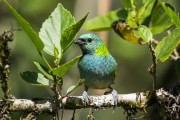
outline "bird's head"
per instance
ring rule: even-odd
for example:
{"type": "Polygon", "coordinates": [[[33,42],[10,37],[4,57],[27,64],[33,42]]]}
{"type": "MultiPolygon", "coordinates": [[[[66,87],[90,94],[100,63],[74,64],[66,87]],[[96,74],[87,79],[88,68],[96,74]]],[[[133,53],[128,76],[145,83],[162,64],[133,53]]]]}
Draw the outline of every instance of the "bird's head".
{"type": "Polygon", "coordinates": [[[84,34],[79,37],[74,43],[79,45],[84,55],[85,54],[94,54],[98,48],[102,45],[103,45],[103,43],[100,37],[94,34],[90,33],[86,34],[84,34]]]}

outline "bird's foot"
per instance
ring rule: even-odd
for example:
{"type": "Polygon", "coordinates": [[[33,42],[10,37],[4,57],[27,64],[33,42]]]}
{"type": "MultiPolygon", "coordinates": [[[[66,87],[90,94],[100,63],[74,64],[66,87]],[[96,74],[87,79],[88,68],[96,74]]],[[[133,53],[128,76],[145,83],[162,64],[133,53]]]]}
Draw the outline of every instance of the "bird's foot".
{"type": "Polygon", "coordinates": [[[114,105],[117,106],[119,100],[117,91],[113,89],[112,88],[111,94],[113,95],[114,101],[114,105]]]}
{"type": "Polygon", "coordinates": [[[109,86],[110,90],[111,91],[107,91],[103,94],[105,95],[110,94],[112,94],[114,101],[114,105],[117,106],[119,100],[117,91],[113,89],[110,87],[109,86]]]}
{"type": "Polygon", "coordinates": [[[84,91],[82,95],[84,100],[84,104],[86,105],[90,104],[90,100],[88,96],[87,91],[84,91]]]}

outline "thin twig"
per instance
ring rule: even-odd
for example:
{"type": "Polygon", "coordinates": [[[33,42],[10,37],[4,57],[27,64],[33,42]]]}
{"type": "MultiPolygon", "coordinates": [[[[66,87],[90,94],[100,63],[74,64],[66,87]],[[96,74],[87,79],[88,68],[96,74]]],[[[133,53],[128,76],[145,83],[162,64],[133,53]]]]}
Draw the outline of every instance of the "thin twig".
{"type": "Polygon", "coordinates": [[[95,120],[95,117],[93,116],[94,110],[95,109],[91,108],[90,107],[89,112],[87,116],[87,120],[95,120]]]}
{"type": "Polygon", "coordinates": [[[173,52],[170,57],[170,58],[176,61],[177,60],[180,58],[179,54],[175,48],[173,52]]]}
{"type": "Polygon", "coordinates": [[[71,119],[71,120],[75,120],[75,114],[76,110],[73,110],[73,115],[71,119]]]}
{"type": "Polygon", "coordinates": [[[8,42],[12,41],[13,39],[13,32],[11,31],[6,31],[8,32],[4,32],[1,36],[0,34],[0,74],[1,72],[0,77],[1,88],[2,88],[4,94],[4,98],[6,99],[10,97],[10,92],[8,88],[8,83],[10,70],[9,69],[10,65],[9,65],[10,49],[8,47],[8,42]]]}
{"type": "Polygon", "coordinates": [[[157,63],[154,47],[153,49],[152,41],[150,41],[148,45],[151,53],[152,58],[152,62],[153,62],[150,68],[149,69],[150,74],[153,76],[153,91],[157,90],[156,89],[156,82],[157,78],[156,71],[157,67],[156,69],[157,63]]]}
{"type": "Polygon", "coordinates": [[[12,41],[13,39],[13,29],[9,31],[5,31],[1,36],[0,34],[0,80],[1,88],[4,94],[4,97],[3,102],[4,103],[0,104],[0,119],[10,119],[10,115],[9,117],[10,111],[10,105],[9,101],[6,100],[12,98],[12,94],[11,96],[10,91],[8,85],[10,70],[9,68],[10,66],[9,60],[10,56],[10,50],[8,46],[8,43],[12,41]]]}
{"type": "Polygon", "coordinates": [[[54,112],[57,113],[54,115],[58,117],[56,118],[59,120],[59,116],[58,111],[60,102],[59,99],[61,99],[60,92],[59,94],[58,88],[58,84],[60,80],[58,77],[54,76],[53,77],[53,82],[51,88],[54,93],[55,93],[55,101],[54,101],[56,105],[55,104],[56,107],[54,108],[56,108],[54,112]]]}

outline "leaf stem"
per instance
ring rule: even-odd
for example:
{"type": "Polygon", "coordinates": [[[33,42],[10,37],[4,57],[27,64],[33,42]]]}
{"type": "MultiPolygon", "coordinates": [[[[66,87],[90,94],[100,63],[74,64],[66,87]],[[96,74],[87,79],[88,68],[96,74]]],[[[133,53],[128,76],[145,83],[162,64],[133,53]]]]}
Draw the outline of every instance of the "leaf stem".
{"type": "Polygon", "coordinates": [[[49,68],[49,69],[53,69],[52,68],[49,63],[48,63],[46,59],[42,54],[40,51],[39,54],[45,63],[49,68]]]}

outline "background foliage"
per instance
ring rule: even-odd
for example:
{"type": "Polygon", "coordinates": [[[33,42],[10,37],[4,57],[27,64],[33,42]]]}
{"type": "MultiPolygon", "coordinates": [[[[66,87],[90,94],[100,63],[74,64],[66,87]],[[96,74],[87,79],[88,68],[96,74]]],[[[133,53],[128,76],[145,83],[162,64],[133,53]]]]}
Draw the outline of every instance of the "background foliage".
{"type": "MultiPolygon", "coordinates": [[[[109,33],[107,44],[108,48],[112,54],[116,58],[118,65],[116,83],[114,86],[119,93],[127,93],[140,91],[144,90],[148,90],[152,88],[152,84],[151,77],[147,71],[147,69],[151,64],[151,56],[147,47],[143,46],[139,47],[139,45],[132,44],[126,41],[122,40],[113,31],[109,31],[110,35],[109,33]]],[[[41,64],[44,64],[35,48],[23,30],[16,32],[15,40],[10,46],[12,50],[12,54],[11,75],[10,85],[12,94],[19,98],[23,98],[46,97],[51,96],[51,91],[45,88],[40,87],[36,86],[32,86],[22,80],[20,73],[29,69],[37,72],[37,68],[33,65],[32,61],[41,61],[41,64]]],[[[82,18],[87,12],[91,12],[90,13],[87,19],[90,19],[97,16],[97,11],[98,5],[96,0],[75,0],[72,2],[67,1],[63,1],[33,0],[17,0],[13,1],[9,1],[18,11],[21,15],[25,17],[35,29],[35,31],[40,31],[39,29],[41,25],[54,9],[59,2],[75,16],[76,21],[82,18]],[[94,6],[95,3],[97,6],[94,6]]],[[[165,86],[170,86],[179,82],[180,76],[176,69],[180,71],[178,67],[180,63],[168,60],[165,64],[159,64],[158,67],[158,85],[157,83],[158,88],[165,86]]],[[[0,4],[0,33],[4,30],[9,30],[12,24],[14,28],[21,28],[16,22],[14,18],[5,7],[4,5],[0,4]]],[[[67,88],[72,85],[78,82],[79,77],[79,73],[76,65],[64,76],[64,87],[63,89],[66,93],[67,88]]],[[[123,117],[123,111],[120,109],[116,109],[114,114],[112,113],[112,109],[108,110],[104,110],[95,112],[95,117],[98,119],[116,119],[120,117],[125,118],[125,114],[123,117]]],[[[61,62],[64,63],[70,60],[81,53],[78,47],[73,45],[67,51],[61,62]]],[[[76,119],[85,119],[88,112],[88,110],[78,110],[76,119]]],[[[118,9],[120,6],[123,7],[121,1],[115,0],[112,4],[112,10],[118,9]]],[[[80,87],[74,92],[70,95],[81,95],[84,87],[80,87]]],[[[90,94],[101,94],[105,91],[94,90],[90,90],[90,94]]],[[[70,119],[68,115],[71,111],[65,111],[65,115],[64,119],[70,119]]],[[[174,5],[178,5],[179,0],[176,0],[171,3],[174,5]]],[[[86,31],[82,28],[78,35],[78,36],[86,31]]],[[[162,38],[163,33],[162,35],[156,35],[157,40],[162,38]]],[[[53,61],[51,56],[47,55],[48,60],[53,61]]],[[[178,6],[175,6],[176,10],[178,11],[178,6]]]]}

